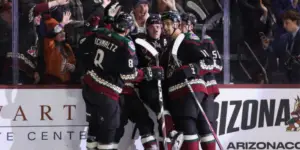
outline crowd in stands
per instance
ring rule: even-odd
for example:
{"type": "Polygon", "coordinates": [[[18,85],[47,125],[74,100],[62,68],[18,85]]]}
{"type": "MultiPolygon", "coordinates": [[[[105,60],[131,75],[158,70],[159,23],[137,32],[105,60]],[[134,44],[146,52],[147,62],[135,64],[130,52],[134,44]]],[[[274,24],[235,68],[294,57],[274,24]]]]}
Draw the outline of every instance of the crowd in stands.
{"type": "MultiPolygon", "coordinates": [[[[80,38],[88,33],[89,27],[93,27],[96,25],[100,27],[104,26],[103,20],[105,12],[105,7],[115,1],[107,0],[19,0],[19,19],[18,54],[12,53],[13,45],[12,27],[14,23],[12,20],[12,4],[11,0],[0,0],[0,66],[1,72],[0,84],[13,84],[17,77],[17,84],[80,84],[82,75],[81,64],[76,60],[80,59],[78,55],[80,38]],[[19,59],[15,65],[15,59],[19,59]]],[[[254,83],[258,84],[285,83],[293,84],[300,83],[300,33],[299,29],[300,17],[300,3],[296,0],[231,0],[230,14],[230,66],[231,82],[236,84],[241,83],[254,83]]],[[[161,13],[168,10],[175,10],[181,12],[190,12],[194,14],[198,20],[199,26],[196,26],[196,33],[200,36],[205,32],[213,38],[217,45],[220,52],[223,52],[223,22],[222,18],[215,19],[217,15],[224,12],[223,5],[223,1],[215,0],[190,1],[184,0],[119,0],[123,11],[131,13],[135,21],[135,32],[143,32],[145,21],[149,13],[161,13]],[[189,3],[196,4],[203,10],[204,14],[193,8],[189,3]]]]}

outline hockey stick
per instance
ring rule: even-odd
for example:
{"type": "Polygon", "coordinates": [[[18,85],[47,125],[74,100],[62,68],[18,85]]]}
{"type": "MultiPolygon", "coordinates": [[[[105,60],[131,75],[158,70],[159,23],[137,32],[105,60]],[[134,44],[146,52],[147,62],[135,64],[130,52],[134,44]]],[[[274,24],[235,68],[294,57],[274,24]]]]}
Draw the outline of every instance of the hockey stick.
{"type": "MultiPolygon", "coordinates": [[[[161,122],[162,126],[162,130],[163,138],[164,149],[166,150],[168,149],[167,142],[167,136],[165,124],[165,118],[163,114],[164,113],[163,98],[162,91],[161,80],[158,80],[157,85],[158,85],[159,99],[161,110],[160,112],[162,120],[161,122]]],[[[147,50],[155,57],[156,61],[156,65],[159,66],[159,58],[157,50],[154,47],[144,40],[139,38],[138,37],[135,41],[135,42],[143,47],[147,50]]]]}
{"type": "MultiPolygon", "coordinates": [[[[199,108],[207,123],[209,127],[209,128],[213,135],[220,149],[221,150],[223,150],[223,148],[213,128],[206,114],[205,113],[205,112],[199,102],[197,97],[194,92],[191,86],[188,81],[188,79],[185,79],[185,83],[186,85],[189,89],[195,101],[199,108]]],[[[176,39],[173,46],[172,51],[172,55],[174,59],[177,66],[178,67],[180,67],[181,66],[178,60],[177,55],[178,50],[180,45],[182,42],[184,38],[184,34],[180,34],[176,39]]]]}
{"type": "Polygon", "coordinates": [[[210,15],[209,11],[207,10],[202,0],[199,0],[199,2],[201,6],[199,7],[203,7],[203,8],[207,15],[210,15]]]}
{"type": "Polygon", "coordinates": [[[202,20],[205,20],[207,16],[204,12],[201,7],[199,7],[196,3],[192,1],[188,1],[187,4],[188,7],[193,10],[199,15],[202,20]]]}
{"type": "Polygon", "coordinates": [[[206,34],[206,30],[209,29],[207,30],[212,30],[218,23],[215,22],[219,21],[221,18],[222,20],[223,14],[221,11],[220,13],[218,13],[213,16],[206,21],[202,29],[202,40],[206,34]]]}
{"type": "Polygon", "coordinates": [[[180,4],[176,3],[176,8],[178,11],[178,12],[182,13],[186,13],[182,6],[180,4]]]}
{"type": "Polygon", "coordinates": [[[217,3],[221,10],[223,11],[223,7],[220,1],[218,0],[216,0],[217,3]]]}
{"type": "Polygon", "coordinates": [[[135,123],[134,127],[131,137],[131,138],[133,142],[137,131],[137,125],[135,123]]]}

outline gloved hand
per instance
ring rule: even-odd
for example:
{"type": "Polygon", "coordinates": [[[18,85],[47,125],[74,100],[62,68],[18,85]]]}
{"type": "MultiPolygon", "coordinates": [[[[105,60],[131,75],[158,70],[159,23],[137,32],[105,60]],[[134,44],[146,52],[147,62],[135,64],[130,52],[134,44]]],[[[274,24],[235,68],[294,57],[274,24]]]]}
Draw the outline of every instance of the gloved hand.
{"type": "Polygon", "coordinates": [[[115,2],[117,3],[111,3],[105,7],[104,14],[104,22],[108,24],[109,24],[113,23],[114,19],[115,16],[117,15],[121,8],[121,5],[119,5],[119,2],[115,2]]]}
{"type": "Polygon", "coordinates": [[[198,75],[199,75],[200,70],[200,66],[198,64],[194,63],[189,63],[191,64],[181,66],[180,68],[176,69],[173,75],[173,76],[177,76],[177,78],[181,78],[182,79],[186,78],[195,77],[198,75]]]}
{"type": "Polygon", "coordinates": [[[98,16],[93,16],[92,18],[88,19],[86,23],[85,22],[85,27],[89,29],[94,29],[98,28],[99,23],[100,19],[100,17],[98,16]]]}
{"type": "Polygon", "coordinates": [[[144,79],[148,81],[155,80],[163,80],[164,78],[164,71],[162,67],[158,66],[154,66],[152,67],[148,67],[140,69],[144,72],[144,79]]]}

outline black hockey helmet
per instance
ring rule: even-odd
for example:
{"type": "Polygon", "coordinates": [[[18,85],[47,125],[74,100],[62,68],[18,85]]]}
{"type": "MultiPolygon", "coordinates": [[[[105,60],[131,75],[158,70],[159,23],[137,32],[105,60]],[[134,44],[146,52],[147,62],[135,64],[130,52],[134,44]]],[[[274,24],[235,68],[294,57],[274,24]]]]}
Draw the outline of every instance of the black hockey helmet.
{"type": "Polygon", "coordinates": [[[114,30],[121,32],[125,32],[127,30],[125,29],[130,29],[130,31],[133,27],[134,23],[132,16],[129,14],[124,12],[120,12],[116,17],[114,21],[113,26],[114,30]]]}
{"type": "Polygon", "coordinates": [[[162,21],[166,20],[170,19],[169,20],[173,21],[173,23],[177,22],[181,22],[181,18],[178,12],[174,11],[166,11],[168,12],[164,12],[162,15],[161,19],[162,21]]]}
{"type": "Polygon", "coordinates": [[[182,21],[186,22],[189,26],[191,24],[195,26],[196,22],[197,24],[197,19],[196,18],[193,14],[189,13],[183,13],[181,16],[182,21]]]}
{"type": "Polygon", "coordinates": [[[159,14],[150,14],[150,15],[147,20],[146,22],[146,26],[148,26],[154,24],[162,24],[161,17],[159,14]]]}

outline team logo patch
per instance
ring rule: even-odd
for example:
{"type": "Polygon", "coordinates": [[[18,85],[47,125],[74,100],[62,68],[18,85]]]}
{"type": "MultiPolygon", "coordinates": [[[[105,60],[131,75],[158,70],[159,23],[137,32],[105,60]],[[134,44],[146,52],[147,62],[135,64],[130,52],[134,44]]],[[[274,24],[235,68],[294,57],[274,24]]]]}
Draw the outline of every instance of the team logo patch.
{"type": "Polygon", "coordinates": [[[131,40],[128,44],[130,48],[134,51],[135,51],[135,46],[133,42],[131,40]]]}
{"type": "Polygon", "coordinates": [[[36,57],[37,56],[37,52],[36,49],[32,48],[31,47],[28,51],[27,49],[27,53],[33,57],[36,57]]]}
{"type": "Polygon", "coordinates": [[[90,27],[90,23],[88,22],[86,23],[85,24],[86,27],[90,27]]]}
{"type": "Polygon", "coordinates": [[[79,43],[82,44],[86,39],[87,38],[82,38],[84,39],[81,39],[79,43]]]}
{"type": "Polygon", "coordinates": [[[195,34],[191,34],[190,37],[190,39],[195,40],[200,40],[200,38],[195,34]]]}
{"type": "Polygon", "coordinates": [[[157,48],[161,48],[160,42],[159,44],[157,41],[156,41],[151,44],[154,46],[157,50],[157,48]]]}
{"type": "Polygon", "coordinates": [[[167,39],[164,39],[164,46],[168,45],[167,44],[167,39]]]}

